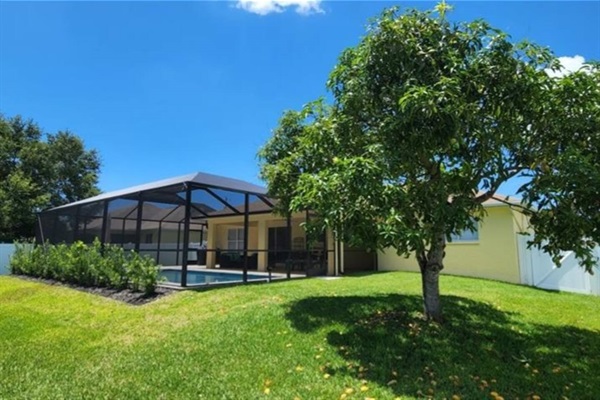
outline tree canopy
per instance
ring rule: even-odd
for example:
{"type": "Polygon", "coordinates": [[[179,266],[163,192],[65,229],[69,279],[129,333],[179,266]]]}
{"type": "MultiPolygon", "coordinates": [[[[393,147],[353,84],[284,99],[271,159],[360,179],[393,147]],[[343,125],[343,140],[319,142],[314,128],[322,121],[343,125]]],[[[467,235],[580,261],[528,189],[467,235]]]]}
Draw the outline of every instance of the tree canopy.
{"type": "Polygon", "coordinates": [[[36,211],[79,200],[100,193],[97,186],[100,161],[96,151],[85,149],[83,141],[75,135],[67,131],[60,131],[54,134],[43,133],[39,126],[31,120],[25,120],[19,116],[8,118],[0,115],[0,241],[8,241],[33,237],[36,220],[36,211]]]}
{"type": "Polygon", "coordinates": [[[438,274],[443,268],[444,247],[450,236],[472,228],[485,213],[482,203],[495,195],[500,185],[517,175],[530,178],[516,193],[524,198],[521,207],[537,230],[533,241],[557,257],[561,250],[574,250],[589,269],[593,264],[592,248],[600,241],[598,212],[600,168],[600,72],[593,66],[561,78],[551,78],[546,71],[561,67],[550,50],[529,42],[513,43],[508,35],[482,20],[454,23],[445,18],[449,7],[444,2],[431,11],[388,9],[372,22],[359,44],[343,51],[327,82],[333,103],[320,99],[307,104],[302,110],[285,112],[268,143],[260,150],[261,172],[271,194],[279,198],[279,212],[286,213],[307,209],[315,210],[319,217],[310,219],[308,233],[331,228],[339,240],[371,249],[395,248],[399,254],[415,253],[423,276],[425,316],[441,320],[438,274]]]}

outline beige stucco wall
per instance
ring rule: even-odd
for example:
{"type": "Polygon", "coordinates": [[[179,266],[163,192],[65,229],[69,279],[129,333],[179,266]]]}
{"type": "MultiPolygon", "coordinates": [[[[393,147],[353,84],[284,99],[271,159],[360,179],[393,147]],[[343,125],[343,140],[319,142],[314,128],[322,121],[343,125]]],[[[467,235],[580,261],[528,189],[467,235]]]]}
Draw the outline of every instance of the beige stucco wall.
{"type": "MultiPolygon", "coordinates": [[[[526,226],[526,221],[519,212],[513,211],[507,206],[496,206],[487,208],[487,216],[480,222],[479,231],[479,240],[475,242],[460,242],[447,244],[443,273],[484,278],[516,283],[520,283],[520,273],[518,260],[517,239],[517,232],[526,226]]],[[[399,257],[393,249],[389,249],[378,254],[378,270],[394,270],[419,271],[417,262],[413,254],[409,258],[399,257]]]]}
{"type": "MultiPolygon", "coordinates": [[[[249,216],[249,242],[248,247],[251,253],[255,250],[268,250],[268,229],[274,227],[287,227],[287,222],[285,218],[271,213],[265,213],[263,214],[255,214],[249,216]]],[[[243,216],[227,216],[229,217],[214,218],[208,219],[208,226],[207,245],[208,249],[227,249],[227,234],[229,228],[242,228],[244,219],[243,216]]],[[[297,245],[302,244],[301,249],[304,249],[304,242],[305,234],[304,229],[301,224],[305,221],[305,216],[302,212],[293,215],[291,219],[292,235],[292,241],[296,238],[302,238],[302,242],[296,241],[297,245]]],[[[258,270],[266,270],[268,253],[264,251],[258,251],[258,270]]],[[[207,254],[207,267],[214,268],[215,264],[215,253],[210,251],[207,254]]],[[[328,271],[333,274],[333,256],[328,258],[328,271]]],[[[329,249],[333,249],[333,242],[330,234],[328,235],[327,242],[329,249]]]]}

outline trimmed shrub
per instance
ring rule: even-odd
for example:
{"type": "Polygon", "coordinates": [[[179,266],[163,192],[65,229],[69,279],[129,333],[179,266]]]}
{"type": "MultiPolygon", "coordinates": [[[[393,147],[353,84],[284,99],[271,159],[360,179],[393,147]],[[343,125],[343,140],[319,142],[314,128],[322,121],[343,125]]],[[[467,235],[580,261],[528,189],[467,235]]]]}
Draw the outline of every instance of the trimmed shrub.
{"type": "Polygon", "coordinates": [[[106,287],[120,290],[128,288],[134,291],[142,291],[148,295],[154,293],[160,278],[158,266],[153,259],[147,256],[141,256],[134,251],[125,252],[120,246],[107,244],[103,246],[97,238],[91,246],[78,241],[70,245],[63,244],[53,245],[48,244],[38,245],[31,243],[16,243],[16,248],[9,265],[11,273],[56,280],[83,286],[106,287]]]}
{"type": "Polygon", "coordinates": [[[35,246],[31,243],[25,242],[20,243],[15,243],[15,250],[10,260],[9,268],[12,274],[34,275],[33,267],[32,266],[34,258],[39,259],[40,257],[36,257],[31,253],[36,250],[35,246]]]}
{"type": "Polygon", "coordinates": [[[158,269],[154,267],[154,260],[147,256],[141,256],[137,253],[132,251],[129,255],[129,259],[126,265],[127,269],[127,275],[129,278],[129,285],[133,291],[142,291],[147,294],[150,294],[154,292],[157,280],[159,278],[158,269]]]}

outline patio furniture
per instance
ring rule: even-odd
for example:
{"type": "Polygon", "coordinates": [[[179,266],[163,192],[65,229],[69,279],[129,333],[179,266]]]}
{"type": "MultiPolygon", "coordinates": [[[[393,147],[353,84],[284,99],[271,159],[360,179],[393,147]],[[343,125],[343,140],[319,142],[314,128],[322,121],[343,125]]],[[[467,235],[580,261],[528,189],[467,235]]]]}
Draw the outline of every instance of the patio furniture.
{"type": "Polygon", "coordinates": [[[207,252],[206,249],[198,249],[197,254],[197,264],[200,265],[206,265],[207,252]]]}
{"type": "MultiPolygon", "coordinates": [[[[219,257],[220,268],[239,269],[243,269],[244,265],[244,258],[241,252],[222,252],[219,257]]],[[[258,256],[255,252],[254,254],[248,256],[248,262],[247,267],[254,270],[257,269],[257,260],[258,256]]]]}

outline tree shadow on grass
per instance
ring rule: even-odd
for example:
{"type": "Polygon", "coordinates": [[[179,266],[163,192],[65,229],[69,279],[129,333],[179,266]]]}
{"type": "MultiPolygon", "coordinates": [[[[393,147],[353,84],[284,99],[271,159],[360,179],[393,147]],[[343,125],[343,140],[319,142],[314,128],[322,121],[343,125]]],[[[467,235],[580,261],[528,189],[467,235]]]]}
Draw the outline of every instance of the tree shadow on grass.
{"type": "Polygon", "coordinates": [[[600,394],[600,379],[596,376],[600,368],[600,333],[573,327],[526,323],[518,319],[518,315],[500,310],[489,304],[453,296],[443,296],[442,300],[447,321],[442,325],[424,323],[420,317],[421,298],[417,296],[395,295],[376,296],[310,297],[290,304],[287,317],[295,328],[302,332],[325,330],[328,342],[344,358],[345,363],[329,364],[327,368],[330,375],[343,374],[388,388],[398,395],[449,398],[456,394],[464,398],[493,398],[495,392],[504,397],[525,399],[535,394],[545,398],[593,399],[600,394]]]}

